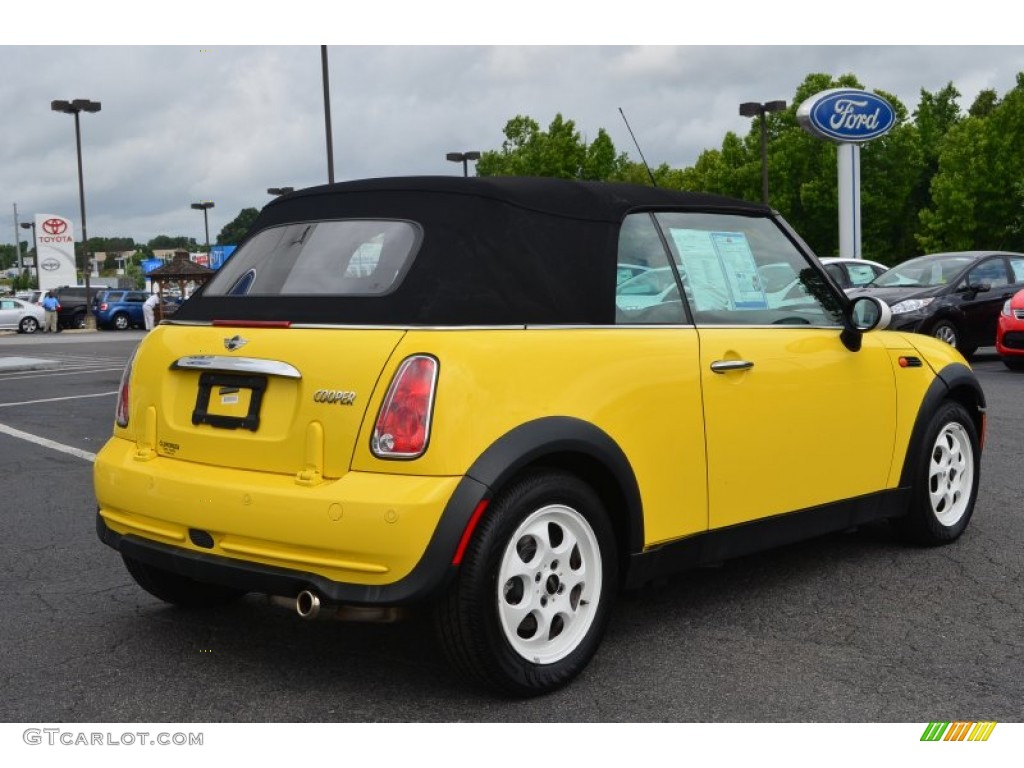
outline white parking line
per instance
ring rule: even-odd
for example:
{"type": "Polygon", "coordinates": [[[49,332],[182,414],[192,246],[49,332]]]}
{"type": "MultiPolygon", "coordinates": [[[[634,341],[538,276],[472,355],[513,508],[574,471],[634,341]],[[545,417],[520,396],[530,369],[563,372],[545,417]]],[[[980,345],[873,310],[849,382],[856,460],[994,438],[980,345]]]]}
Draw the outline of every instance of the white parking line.
{"type": "Polygon", "coordinates": [[[36,404],[99,397],[106,397],[117,394],[117,391],[90,394],[60,397],[8,403],[0,403],[0,408],[9,407],[15,407],[36,404]]]}
{"type": "Polygon", "coordinates": [[[21,439],[92,462],[95,462],[96,454],[85,451],[25,432],[0,424],[0,433],[9,435],[13,437],[21,439]]]}

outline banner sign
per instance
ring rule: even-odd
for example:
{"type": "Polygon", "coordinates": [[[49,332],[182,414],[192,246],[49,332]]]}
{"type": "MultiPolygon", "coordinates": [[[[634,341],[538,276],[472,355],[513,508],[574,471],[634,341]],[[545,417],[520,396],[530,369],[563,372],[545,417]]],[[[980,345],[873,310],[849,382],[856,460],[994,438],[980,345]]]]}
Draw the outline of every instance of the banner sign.
{"type": "Polygon", "coordinates": [[[154,270],[164,265],[164,262],[158,258],[142,260],[141,265],[144,274],[148,274],[154,270]]]}
{"type": "Polygon", "coordinates": [[[237,245],[217,245],[211,247],[210,258],[208,266],[213,269],[219,269],[236,249],[237,245]]]}
{"type": "Polygon", "coordinates": [[[75,242],[73,224],[69,219],[55,214],[35,214],[36,250],[39,262],[39,288],[44,291],[67,285],[77,285],[78,281],[75,256],[75,242]]]}

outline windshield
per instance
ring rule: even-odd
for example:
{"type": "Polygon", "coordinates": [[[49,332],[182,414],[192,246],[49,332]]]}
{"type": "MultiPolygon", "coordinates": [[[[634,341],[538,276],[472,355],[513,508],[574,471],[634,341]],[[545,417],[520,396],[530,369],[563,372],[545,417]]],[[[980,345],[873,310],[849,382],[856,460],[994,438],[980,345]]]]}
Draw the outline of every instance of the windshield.
{"type": "Polygon", "coordinates": [[[878,276],[870,285],[879,287],[938,287],[950,283],[969,265],[975,261],[974,256],[960,255],[926,256],[907,261],[878,276]]]}

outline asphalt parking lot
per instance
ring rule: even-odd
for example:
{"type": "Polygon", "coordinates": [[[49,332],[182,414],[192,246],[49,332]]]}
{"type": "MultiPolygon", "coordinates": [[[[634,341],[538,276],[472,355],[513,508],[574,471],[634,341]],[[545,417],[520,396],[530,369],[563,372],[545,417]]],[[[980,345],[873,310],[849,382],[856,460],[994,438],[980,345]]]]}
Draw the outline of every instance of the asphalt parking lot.
{"type": "MultiPolygon", "coordinates": [[[[4,479],[0,641],[1,717],[6,722],[454,722],[927,722],[939,720],[1024,721],[1024,559],[1020,438],[1024,431],[1024,375],[1009,373],[989,349],[977,355],[975,366],[989,401],[989,424],[976,517],[959,543],[940,549],[905,548],[880,524],[689,573],[619,600],[603,647],[583,676],[563,691],[532,701],[505,701],[463,686],[444,665],[425,620],[391,626],[303,620],[254,596],[214,614],[190,613],[164,606],[134,585],[117,556],[95,538],[90,462],[111,431],[115,393],[124,363],[145,332],[121,332],[65,332],[52,337],[0,335],[0,458],[4,479]]],[[[841,413],[836,424],[836,470],[843,468],[841,413]]]]}

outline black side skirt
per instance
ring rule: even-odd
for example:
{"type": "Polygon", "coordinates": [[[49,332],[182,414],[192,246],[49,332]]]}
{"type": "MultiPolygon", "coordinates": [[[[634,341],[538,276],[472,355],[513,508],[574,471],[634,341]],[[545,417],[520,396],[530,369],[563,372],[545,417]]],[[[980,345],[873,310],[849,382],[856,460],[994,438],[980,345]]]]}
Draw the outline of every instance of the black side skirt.
{"type": "Polygon", "coordinates": [[[840,531],[876,520],[898,517],[906,513],[910,488],[899,488],[852,499],[698,534],[661,545],[630,556],[625,587],[632,590],[652,580],[690,569],[840,531]]]}

